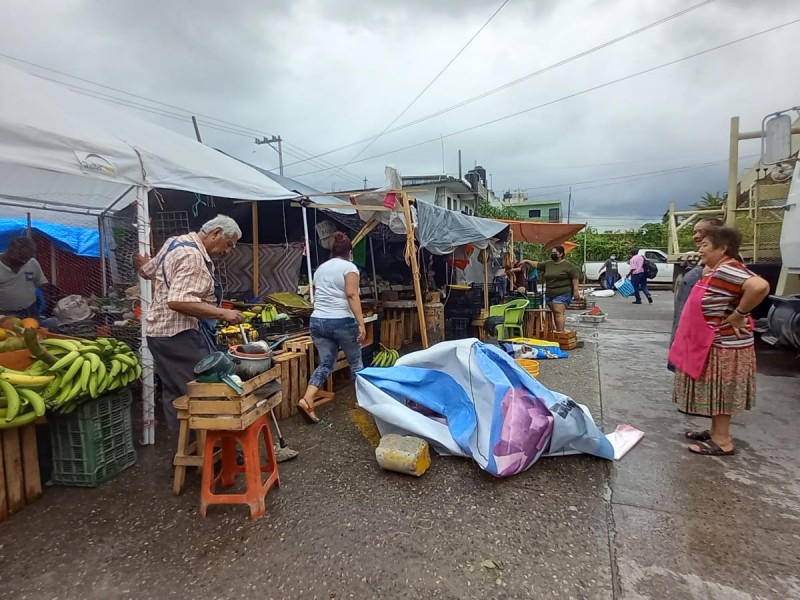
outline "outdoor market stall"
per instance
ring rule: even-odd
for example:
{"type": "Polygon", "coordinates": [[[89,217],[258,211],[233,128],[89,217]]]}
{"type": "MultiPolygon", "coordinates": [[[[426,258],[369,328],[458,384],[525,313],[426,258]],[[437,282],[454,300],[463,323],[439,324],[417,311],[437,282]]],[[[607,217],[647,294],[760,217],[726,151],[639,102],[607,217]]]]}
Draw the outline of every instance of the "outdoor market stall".
{"type": "MultiPolygon", "coordinates": [[[[137,251],[143,254],[151,253],[151,224],[147,199],[149,191],[157,188],[184,190],[208,196],[256,201],[293,198],[295,194],[245,165],[195,141],[130,115],[124,111],[75,93],[65,87],[0,64],[1,88],[14,91],[0,96],[0,204],[41,214],[41,210],[97,219],[131,205],[131,219],[137,230],[137,251]]],[[[151,445],[155,441],[153,363],[145,339],[142,335],[141,360],[144,411],[142,443],[151,445]]],[[[141,310],[145,315],[151,299],[150,282],[140,281],[141,310]]],[[[100,252],[101,264],[107,259],[106,252],[100,252]]],[[[106,233],[99,227],[101,238],[106,233]]]]}

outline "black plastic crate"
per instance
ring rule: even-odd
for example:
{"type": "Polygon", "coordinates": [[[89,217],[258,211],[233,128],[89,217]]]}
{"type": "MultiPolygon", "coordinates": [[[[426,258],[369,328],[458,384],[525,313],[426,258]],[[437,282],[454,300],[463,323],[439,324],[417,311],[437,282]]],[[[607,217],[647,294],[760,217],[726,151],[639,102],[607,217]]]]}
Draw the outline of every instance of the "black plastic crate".
{"type": "Polygon", "coordinates": [[[464,339],[470,337],[472,337],[470,333],[471,323],[472,319],[466,318],[447,318],[445,324],[445,336],[446,340],[464,339]]]}

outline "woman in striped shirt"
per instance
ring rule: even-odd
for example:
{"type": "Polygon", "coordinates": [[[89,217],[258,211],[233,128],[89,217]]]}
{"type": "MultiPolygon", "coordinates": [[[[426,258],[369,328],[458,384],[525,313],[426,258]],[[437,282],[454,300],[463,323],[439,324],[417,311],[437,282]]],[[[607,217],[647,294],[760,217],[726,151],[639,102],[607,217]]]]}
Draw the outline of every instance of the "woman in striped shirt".
{"type": "Polygon", "coordinates": [[[722,456],[735,454],[730,432],[730,417],[755,406],[755,381],[756,367],[754,341],[750,312],[761,303],[769,292],[769,284],[746,268],[738,259],[741,234],[733,229],[722,227],[708,228],[699,250],[704,270],[685,307],[669,356],[678,360],[672,399],[683,413],[712,417],[711,430],[685,434],[695,443],[688,447],[691,452],[703,455],[722,456]]]}

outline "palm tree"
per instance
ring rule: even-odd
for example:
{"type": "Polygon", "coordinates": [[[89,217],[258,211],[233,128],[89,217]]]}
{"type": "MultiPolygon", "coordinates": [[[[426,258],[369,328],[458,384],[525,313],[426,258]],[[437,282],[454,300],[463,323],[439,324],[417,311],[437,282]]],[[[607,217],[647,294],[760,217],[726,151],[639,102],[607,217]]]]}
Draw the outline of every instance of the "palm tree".
{"type": "Polygon", "coordinates": [[[720,208],[724,206],[728,194],[721,194],[718,192],[715,194],[711,194],[710,192],[706,192],[701,198],[699,202],[692,204],[692,207],[699,210],[706,210],[720,208]]]}

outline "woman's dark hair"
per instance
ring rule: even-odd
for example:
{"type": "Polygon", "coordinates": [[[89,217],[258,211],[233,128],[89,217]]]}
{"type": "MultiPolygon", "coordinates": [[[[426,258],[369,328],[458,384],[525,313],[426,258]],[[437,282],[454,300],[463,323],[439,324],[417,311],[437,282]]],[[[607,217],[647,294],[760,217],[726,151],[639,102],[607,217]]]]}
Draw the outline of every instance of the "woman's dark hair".
{"type": "Polygon", "coordinates": [[[562,245],[559,245],[554,247],[553,246],[552,250],[557,252],[559,255],[563,256],[566,254],[565,249],[562,245]]]}
{"type": "Polygon", "coordinates": [[[739,260],[739,251],[742,239],[741,233],[736,229],[725,227],[711,227],[705,231],[704,239],[708,240],[713,248],[726,247],[726,256],[739,260]]]}
{"type": "Polygon", "coordinates": [[[333,242],[331,246],[331,258],[348,258],[353,249],[351,240],[343,233],[337,231],[333,237],[333,242]]]}

